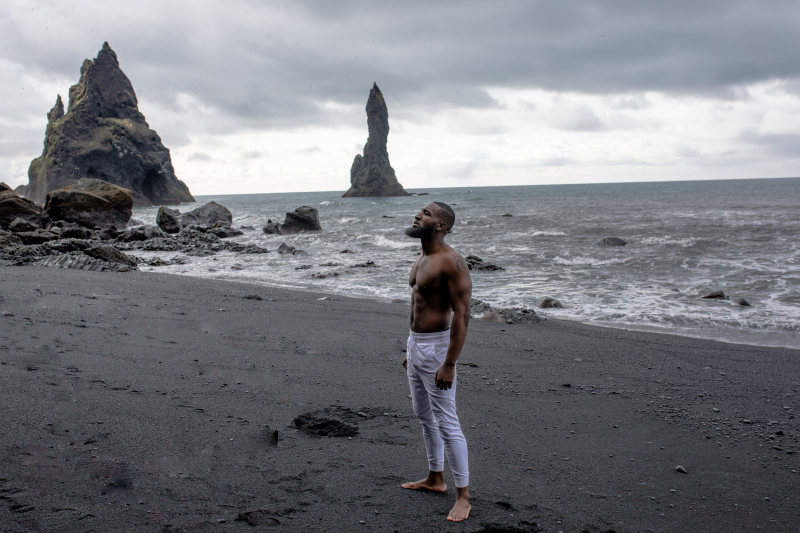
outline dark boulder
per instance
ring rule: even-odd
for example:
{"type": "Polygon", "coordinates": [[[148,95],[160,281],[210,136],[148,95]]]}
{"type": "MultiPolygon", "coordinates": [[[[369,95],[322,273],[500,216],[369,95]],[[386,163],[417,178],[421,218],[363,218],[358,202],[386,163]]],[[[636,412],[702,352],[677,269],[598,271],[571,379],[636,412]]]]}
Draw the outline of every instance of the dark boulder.
{"type": "Polygon", "coordinates": [[[718,291],[713,291],[703,296],[702,297],[702,298],[707,299],[721,299],[725,300],[729,298],[728,297],[722,290],[716,290],[718,291]]]}
{"type": "Polygon", "coordinates": [[[181,228],[180,217],[181,215],[179,210],[175,210],[164,206],[160,206],[156,218],[156,222],[159,228],[166,233],[170,234],[174,234],[179,232],[181,228]]]}
{"type": "Polygon", "coordinates": [[[745,299],[740,297],[733,300],[737,305],[744,307],[751,307],[751,304],[745,299]]]}
{"type": "Polygon", "coordinates": [[[15,235],[7,231],[0,229],[0,251],[8,247],[19,245],[23,244],[22,243],[21,239],[15,235]]]}
{"type": "Polygon", "coordinates": [[[231,227],[232,221],[232,215],[229,209],[222,205],[212,201],[207,203],[200,207],[181,215],[180,222],[183,227],[194,225],[213,227],[231,227]]]}
{"type": "Polygon", "coordinates": [[[76,225],[74,226],[64,227],[60,229],[60,238],[65,239],[69,238],[86,240],[99,238],[97,232],[81,226],[76,225]]]}
{"type": "Polygon", "coordinates": [[[318,231],[322,229],[319,221],[318,210],[309,206],[302,206],[297,208],[294,212],[290,212],[286,213],[286,217],[282,227],[283,233],[295,233],[305,231],[318,231]]]}
{"type": "Polygon", "coordinates": [[[112,246],[105,244],[100,244],[88,248],[83,251],[86,255],[94,258],[103,260],[108,262],[122,264],[131,267],[136,267],[136,261],[131,257],[112,246]]]}
{"type": "Polygon", "coordinates": [[[473,298],[470,302],[470,314],[478,316],[483,320],[499,322],[508,324],[525,323],[535,323],[540,321],[534,310],[526,308],[496,308],[483,301],[473,298]]]}
{"type": "Polygon", "coordinates": [[[210,231],[221,238],[243,235],[241,231],[232,229],[232,214],[227,207],[212,201],[187,213],[181,214],[179,210],[171,209],[164,206],[159,207],[156,219],[157,225],[165,232],[169,234],[176,234],[184,228],[194,227],[203,231],[210,231]]]}
{"type": "Polygon", "coordinates": [[[85,60],[81,68],[80,80],[69,89],[69,105],[66,114],[60,95],[49,113],[42,155],[31,162],[28,173],[29,182],[23,195],[38,203],[44,203],[48,192],[68,186],[85,177],[101,179],[130,190],[136,205],[175,204],[194,201],[187,186],[176,178],[169,151],[138,109],[138,101],[131,83],[121,69],[116,54],[106,42],[94,60],[85,60]]]}
{"type": "Polygon", "coordinates": [[[564,306],[558,300],[551,297],[547,297],[542,300],[539,307],[543,309],[552,308],[561,308],[564,306]]]}
{"type": "Polygon", "coordinates": [[[84,178],[71,185],[48,193],[45,210],[52,220],[62,220],[90,228],[101,228],[109,226],[125,226],[131,217],[133,202],[131,191],[98,179],[84,178]]]}
{"type": "Polygon", "coordinates": [[[239,229],[235,229],[230,227],[219,226],[215,227],[209,228],[209,232],[215,235],[220,238],[228,238],[242,235],[245,233],[239,229]]]}
{"type": "Polygon", "coordinates": [[[495,271],[504,270],[504,268],[498,266],[490,263],[485,262],[484,260],[478,257],[473,255],[466,256],[466,260],[469,270],[484,271],[495,271]]]}
{"type": "MultiPolygon", "coordinates": [[[[180,252],[192,256],[207,256],[223,251],[228,251],[240,254],[257,254],[268,253],[270,250],[255,245],[224,241],[209,231],[205,231],[196,226],[182,229],[178,234],[167,235],[153,225],[148,227],[130,228],[114,243],[115,247],[124,250],[159,251],[167,251],[180,252]]],[[[172,264],[177,264],[173,260],[172,264]]]]}
{"type": "Polygon", "coordinates": [[[35,231],[39,228],[38,224],[29,221],[21,218],[17,218],[9,225],[8,230],[14,233],[27,232],[31,232],[35,231]]]}
{"type": "Polygon", "coordinates": [[[281,234],[281,226],[278,222],[274,222],[269,218],[266,225],[263,229],[264,234],[281,234]]]}
{"type": "Polygon", "coordinates": [[[10,186],[9,186],[4,182],[0,182],[0,192],[11,190],[12,190],[10,186]]]}
{"type": "Polygon", "coordinates": [[[35,231],[23,232],[18,232],[14,234],[26,245],[32,245],[39,244],[59,239],[59,235],[46,230],[36,229],[35,231]]]}
{"type": "Polygon", "coordinates": [[[297,208],[294,212],[287,212],[283,224],[274,223],[269,219],[263,231],[268,234],[288,234],[309,231],[318,231],[322,229],[319,220],[317,209],[309,206],[302,206],[297,208]]]}
{"type": "Polygon", "coordinates": [[[111,272],[127,272],[138,268],[134,265],[132,266],[124,263],[110,262],[104,259],[94,257],[82,252],[68,252],[49,255],[32,262],[34,265],[42,266],[80,270],[111,272]]]}
{"type": "Polygon", "coordinates": [[[20,196],[10,189],[0,191],[0,229],[8,229],[11,223],[18,219],[26,220],[40,227],[46,218],[41,208],[33,202],[26,198],[20,196]]]}
{"type": "Polygon", "coordinates": [[[378,86],[374,84],[369,95],[366,108],[368,127],[368,139],[362,155],[357,153],[351,166],[350,175],[351,186],[342,197],[405,196],[409,196],[397,179],[394,170],[390,165],[387,148],[387,142],[389,130],[388,111],[384,98],[378,86]]]}
{"type": "Polygon", "coordinates": [[[123,232],[115,226],[110,226],[102,229],[98,232],[98,238],[105,241],[116,240],[123,232]]]}
{"type": "Polygon", "coordinates": [[[607,237],[600,240],[597,244],[603,246],[624,246],[628,243],[622,239],[615,237],[607,237]]]}
{"type": "Polygon", "coordinates": [[[143,241],[151,239],[162,238],[166,236],[157,226],[139,226],[127,229],[117,236],[117,240],[122,242],[143,241]]]}
{"type": "Polygon", "coordinates": [[[281,245],[277,248],[278,253],[284,254],[295,255],[307,255],[307,253],[303,250],[298,249],[285,243],[281,243],[281,245]]]}

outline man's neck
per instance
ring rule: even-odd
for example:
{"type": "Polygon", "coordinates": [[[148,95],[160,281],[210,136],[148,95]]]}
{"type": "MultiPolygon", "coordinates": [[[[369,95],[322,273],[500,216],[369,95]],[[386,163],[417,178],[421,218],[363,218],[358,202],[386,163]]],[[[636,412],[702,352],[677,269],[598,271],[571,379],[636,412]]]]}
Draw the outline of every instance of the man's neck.
{"type": "Polygon", "coordinates": [[[438,252],[446,246],[443,237],[438,237],[440,238],[422,239],[421,243],[423,255],[432,255],[438,252]]]}

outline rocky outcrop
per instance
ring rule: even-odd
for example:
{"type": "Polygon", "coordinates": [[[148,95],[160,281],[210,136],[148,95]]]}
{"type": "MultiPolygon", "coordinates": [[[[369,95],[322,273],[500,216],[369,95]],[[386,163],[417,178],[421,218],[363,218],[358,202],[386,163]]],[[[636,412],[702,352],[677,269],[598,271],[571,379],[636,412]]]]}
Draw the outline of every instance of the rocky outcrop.
{"type": "Polygon", "coordinates": [[[624,246],[628,244],[625,240],[615,237],[607,237],[600,240],[597,244],[603,246],[624,246]]]}
{"type": "Polygon", "coordinates": [[[523,323],[535,323],[540,321],[534,310],[520,307],[508,308],[496,308],[483,301],[472,298],[470,304],[470,311],[471,315],[479,317],[483,320],[492,321],[510,324],[523,323]]]}
{"type": "Polygon", "coordinates": [[[306,231],[318,231],[322,229],[319,221],[317,209],[309,206],[302,206],[297,208],[294,212],[287,212],[284,222],[281,224],[269,220],[263,230],[267,234],[288,234],[306,231]]]}
{"type": "Polygon", "coordinates": [[[157,226],[145,225],[143,226],[132,227],[127,229],[117,236],[116,240],[120,242],[130,242],[143,241],[165,237],[165,235],[157,226]]]}
{"type": "Polygon", "coordinates": [[[0,250],[10,247],[15,246],[23,244],[22,243],[21,239],[10,232],[0,229],[0,250]]]}
{"type": "Polygon", "coordinates": [[[168,208],[162,205],[157,212],[156,223],[161,230],[169,234],[176,234],[183,228],[201,226],[223,238],[242,234],[241,231],[231,229],[232,221],[232,212],[226,207],[213,201],[182,215],[179,210],[168,208]]]}
{"type": "Polygon", "coordinates": [[[51,219],[67,221],[88,228],[101,228],[110,226],[123,227],[128,223],[132,213],[133,200],[131,191],[98,179],[82,178],[75,183],[66,187],[48,193],[45,206],[45,210],[51,219]]]}
{"type": "Polygon", "coordinates": [[[545,297],[540,304],[539,307],[543,309],[554,308],[562,308],[563,306],[560,301],[554,298],[550,297],[545,297]]]}
{"type": "Polygon", "coordinates": [[[0,229],[7,229],[15,220],[19,219],[33,223],[38,227],[44,223],[46,219],[41,208],[31,201],[26,198],[20,196],[14,191],[10,189],[0,190],[0,229]]]}
{"type": "Polygon", "coordinates": [[[202,206],[182,215],[180,221],[183,227],[194,225],[198,225],[212,227],[226,227],[230,228],[232,223],[232,214],[229,209],[222,205],[212,201],[207,203],[202,206]]]}
{"type": "Polygon", "coordinates": [[[128,238],[127,234],[121,235],[115,243],[115,247],[122,250],[160,251],[181,252],[190,256],[208,256],[219,252],[226,251],[243,254],[256,254],[269,253],[268,249],[254,245],[242,244],[224,240],[210,231],[203,231],[204,227],[198,226],[182,229],[179,233],[172,235],[162,234],[158,228],[151,226],[146,226],[154,230],[151,237],[142,239],[134,238],[128,238]]]}
{"type": "Polygon", "coordinates": [[[107,262],[125,265],[132,268],[136,268],[136,261],[128,255],[114,247],[106,244],[97,244],[99,245],[91,246],[83,250],[83,253],[93,258],[103,260],[107,262]]]}
{"type": "Polygon", "coordinates": [[[0,260],[10,261],[14,265],[22,265],[31,264],[41,266],[101,271],[129,271],[137,268],[135,259],[109,245],[95,243],[91,241],[74,239],[64,239],[26,245],[15,245],[5,247],[0,254],[0,260]]]}
{"type": "Polygon", "coordinates": [[[728,296],[721,290],[716,290],[711,292],[710,292],[702,296],[702,298],[707,299],[718,299],[727,300],[728,296]]]}
{"type": "Polygon", "coordinates": [[[49,113],[42,155],[31,162],[29,169],[29,183],[24,189],[24,195],[38,203],[44,203],[48,192],[68,186],[83,178],[96,178],[130,190],[135,205],[175,204],[194,201],[187,186],[175,177],[169,151],[162,143],[157,133],[150,128],[138,107],[138,101],[130,81],[120,68],[115,52],[105,42],[96,59],[83,62],[80,81],[69,89],[69,106],[66,114],[60,95],[49,113]]]}
{"type": "Polygon", "coordinates": [[[472,255],[467,255],[466,260],[469,270],[484,271],[493,271],[504,270],[504,268],[490,263],[485,262],[484,260],[476,256],[472,255]]]}
{"type": "Polygon", "coordinates": [[[171,234],[178,233],[182,227],[180,221],[180,211],[168,208],[164,206],[160,206],[156,218],[156,222],[159,228],[166,233],[171,234]]]}
{"type": "Polygon", "coordinates": [[[387,141],[389,130],[387,106],[379,87],[375,83],[370,92],[366,107],[368,127],[368,139],[363,151],[363,155],[359,154],[355,156],[350,173],[351,187],[342,197],[406,196],[410,195],[403,188],[396,178],[394,169],[390,166],[387,148],[387,141]]]}

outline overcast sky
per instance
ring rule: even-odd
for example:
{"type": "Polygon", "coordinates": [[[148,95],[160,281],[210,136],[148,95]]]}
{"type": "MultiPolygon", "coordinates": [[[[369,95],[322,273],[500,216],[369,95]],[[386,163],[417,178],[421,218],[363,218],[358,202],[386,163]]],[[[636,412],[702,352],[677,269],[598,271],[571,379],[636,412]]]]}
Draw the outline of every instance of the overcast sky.
{"type": "Polygon", "coordinates": [[[29,162],[41,154],[47,114],[59,93],[66,102],[69,87],[78,81],[82,60],[94,57],[107,40],[135,89],[142,112],[170,150],[176,173],[195,194],[270,192],[348,189],[351,162],[367,140],[365,103],[373,81],[380,86],[389,108],[389,158],[405,188],[800,176],[800,0],[644,1],[426,0],[206,1],[69,1],[3,0],[0,22],[0,178],[13,187],[26,182],[29,162]]]}

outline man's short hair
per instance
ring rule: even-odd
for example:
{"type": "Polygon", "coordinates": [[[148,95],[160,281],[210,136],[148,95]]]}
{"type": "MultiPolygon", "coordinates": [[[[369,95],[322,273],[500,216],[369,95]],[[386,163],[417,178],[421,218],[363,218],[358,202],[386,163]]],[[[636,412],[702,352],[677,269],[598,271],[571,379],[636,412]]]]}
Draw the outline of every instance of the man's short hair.
{"type": "Polygon", "coordinates": [[[437,205],[440,209],[439,218],[440,216],[441,221],[445,223],[447,227],[447,234],[451,231],[455,222],[455,214],[452,208],[448,205],[442,202],[434,201],[436,202],[432,202],[437,205]]]}

